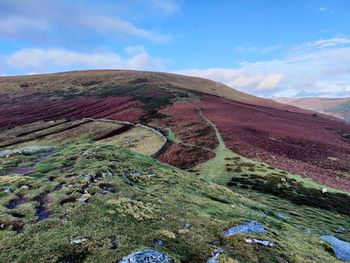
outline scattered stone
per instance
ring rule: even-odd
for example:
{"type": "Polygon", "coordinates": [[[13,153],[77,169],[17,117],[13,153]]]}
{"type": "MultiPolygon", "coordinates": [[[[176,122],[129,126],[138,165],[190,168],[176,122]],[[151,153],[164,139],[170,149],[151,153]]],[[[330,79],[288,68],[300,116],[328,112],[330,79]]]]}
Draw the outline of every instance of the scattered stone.
{"type": "Polygon", "coordinates": [[[163,246],[164,244],[165,243],[161,240],[154,240],[153,243],[157,246],[163,246]]]}
{"type": "Polygon", "coordinates": [[[21,189],[27,189],[31,188],[27,185],[23,185],[22,187],[21,185],[21,189]]]}
{"type": "Polygon", "coordinates": [[[348,242],[343,241],[333,236],[328,236],[324,235],[326,236],[321,236],[321,240],[322,239],[329,243],[332,247],[334,251],[336,257],[341,260],[346,261],[350,261],[350,243],[348,242]]]}
{"type": "Polygon", "coordinates": [[[220,248],[219,248],[215,250],[211,253],[211,258],[206,262],[209,263],[219,263],[218,258],[221,252],[222,253],[224,251],[220,248]]]}
{"type": "Polygon", "coordinates": [[[132,172],[132,177],[137,177],[141,176],[140,172],[134,172],[133,174],[132,172]]]}
{"type": "Polygon", "coordinates": [[[6,193],[11,193],[13,191],[11,187],[5,187],[3,191],[6,193]]]}
{"type": "Polygon", "coordinates": [[[110,192],[114,193],[115,191],[114,187],[113,186],[113,185],[106,183],[100,183],[99,185],[100,189],[102,189],[104,194],[110,192]]]}
{"type": "Polygon", "coordinates": [[[193,226],[191,224],[187,223],[185,224],[184,225],[184,229],[189,229],[193,226]]]}
{"type": "Polygon", "coordinates": [[[278,218],[284,221],[287,221],[288,220],[288,216],[283,213],[279,212],[276,214],[277,218],[278,218]]]}
{"type": "Polygon", "coordinates": [[[234,227],[224,231],[224,235],[227,236],[231,236],[237,234],[259,233],[264,233],[265,231],[264,227],[261,223],[253,221],[249,222],[246,222],[234,227]]]}
{"type": "Polygon", "coordinates": [[[113,176],[112,172],[108,171],[104,173],[102,173],[103,178],[104,177],[107,177],[105,176],[112,177],[113,176]]]}
{"type": "Polygon", "coordinates": [[[244,238],[244,240],[247,244],[248,243],[260,244],[258,245],[273,247],[274,245],[274,243],[269,241],[255,239],[249,238],[244,238]]]}
{"type": "Polygon", "coordinates": [[[89,239],[86,237],[77,237],[73,238],[70,242],[72,244],[73,244],[77,245],[87,241],[89,239]]]}
{"type": "Polygon", "coordinates": [[[323,195],[324,194],[328,191],[327,188],[323,188],[322,191],[323,195]]]}
{"type": "Polygon", "coordinates": [[[112,235],[108,237],[109,241],[110,239],[111,245],[110,249],[114,249],[114,250],[118,248],[118,240],[116,236],[114,235],[112,235]]]}
{"type": "Polygon", "coordinates": [[[302,226],[301,231],[307,234],[311,234],[311,229],[309,228],[303,227],[302,226]]]}
{"type": "Polygon", "coordinates": [[[89,197],[83,197],[85,196],[81,197],[77,199],[75,199],[79,202],[87,203],[89,201],[89,197]]]}
{"type": "Polygon", "coordinates": [[[122,258],[118,263],[147,263],[145,262],[152,263],[171,263],[172,261],[169,257],[155,250],[151,249],[145,249],[147,250],[143,250],[135,252],[127,256],[122,258]]]}
{"type": "Polygon", "coordinates": [[[344,233],[346,231],[344,227],[340,226],[337,226],[339,227],[333,230],[333,231],[337,233],[344,233]]]}

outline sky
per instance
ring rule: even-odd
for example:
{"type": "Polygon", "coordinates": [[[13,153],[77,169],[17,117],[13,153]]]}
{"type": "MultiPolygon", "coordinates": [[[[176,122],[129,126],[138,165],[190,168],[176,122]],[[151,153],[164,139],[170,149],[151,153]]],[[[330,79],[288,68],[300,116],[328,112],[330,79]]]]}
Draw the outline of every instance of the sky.
{"type": "Polygon", "coordinates": [[[0,76],[47,73],[85,69],[127,69],[171,72],[207,78],[225,83],[233,88],[255,95],[269,98],[280,97],[350,97],[350,1],[342,0],[172,0],[0,0],[0,76]]]}

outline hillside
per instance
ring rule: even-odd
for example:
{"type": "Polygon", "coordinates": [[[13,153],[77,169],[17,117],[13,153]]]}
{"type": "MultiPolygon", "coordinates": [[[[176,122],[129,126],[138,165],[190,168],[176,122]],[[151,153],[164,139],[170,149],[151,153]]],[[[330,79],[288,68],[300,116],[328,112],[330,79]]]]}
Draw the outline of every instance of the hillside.
{"type": "Polygon", "coordinates": [[[305,109],[319,112],[331,115],[335,117],[343,119],[349,122],[350,120],[350,98],[279,98],[274,100],[277,102],[282,103],[305,109]]]}
{"type": "Polygon", "coordinates": [[[163,262],[339,262],[325,236],[333,236],[349,243],[350,219],[350,126],[336,119],[325,118],[323,115],[238,92],[222,84],[203,79],[165,73],[124,71],[89,71],[0,78],[0,240],[1,262],[128,262],[126,256],[134,252],[149,253],[163,262]],[[226,234],[252,225],[258,229],[232,235],[226,234]],[[146,249],[155,249],[159,254],[146,249]]]}

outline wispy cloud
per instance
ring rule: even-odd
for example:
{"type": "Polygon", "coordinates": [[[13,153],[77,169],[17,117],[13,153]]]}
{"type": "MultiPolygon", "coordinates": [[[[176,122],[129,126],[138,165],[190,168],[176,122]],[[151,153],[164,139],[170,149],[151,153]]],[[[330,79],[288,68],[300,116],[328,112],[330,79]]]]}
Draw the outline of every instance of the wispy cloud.
{"type": "Polygon", "coordinates": [[[335,38],[326,39],[322,39],[312,42],[307,43],[308,46],[312,48],[317,48],[321,49],[325,48],[336,47],[345,46],[350,44],[350,38],[346,37],[333,37],[335,38]]]}
{"type": "Polygon", "coordinates": [[[178,3],[172,0],[148,0],[147,2],[151,4],[153,9],[162,12],[166,14],[172,14],[179,11],[180,7],[179,7],[178,3]]]}
{"type": "Polygon", "coordinates": [[[235,47],[234,50],[239,53],[247,54],[251,54],[255,53],[256,54],[260,54],[264,55],[265,54],[269,54],[277,51],[285,47],[283,44],[280,44],[268,46],[262,46],[264,47],[254,45],[249,43],[235,47]]]}
{"type": "MultiPolygon", "coordinates": [[[[58,1],[30,0],[21,1],[19,0],[13,0],[9,1],[0,1],[0,37],[36,41],[40,37],[47,41],[54,39],[56,35],[61,39],[64,37],[73,41],[78,34],[81,38],[85,33],[87,39],[93,35],[96,37],[109,37],[113,38],[128,37],[143,39],[154,42],[166,42],[170,38],[169,34],[165,34],[152,29],[149,29],[138,26],[128,18],[122,17],[116,13],[107,10],[103,12],[98,8],[105,2],[107,6],[112,4],[105,0],[97,2],[89,2],[91,6],[82,11],[79,5],[79,1],[73,2],[65,0],[58,1]]],[[[147,8],[151,9],[155,8],[161,12],[168,13],[176,11],[177,7],[172,1],[161,1],[153,0],[152,3],[144,4],[139,8],[147,8]]],[[[118,1],[113,4],[118,6],[118,1]]]]}
{"type": "Polygon", "coordinates": [[[324,39],[306,43],[290,49],[287,55],[279,59],[260,61],[252,63],[241,63],[240,67],[234,68],[227,68],[193,69],[178,71],[184,74],[210,78],[214,80],[223,82],[230,86],[255,95],[268,97],[291,96],[325,96],[329,97],[346,96],[350,96],[349,88],[350,84],[350,38],[346,37],[334,37],[336,38],[324,39]]]}
{"type": "Polygon", "coordinates": [[[318,10],[318,11],[323,12],[327,12],[328,10],[328,8],[324,7],[320,7],[318,10]]]}
{"type": "Polygon", "coordinates": [[[130,47],[126,48],[125,56],[109,51],[99,51],[86,53],[73,51],[62,49],[23,49],[8,55],[2,57],[0,61],[0,68],[17,70],[21,72],[30,72],[45,73],[49,69],[55,68],[59,70],[76,69],[121,69],[119,68],[144,70],[145,69],[158,69],[162,67],[163,63],[161,59],[157,57],[151,57],[142,47],[138,46],[139,47],[130,47]]]}

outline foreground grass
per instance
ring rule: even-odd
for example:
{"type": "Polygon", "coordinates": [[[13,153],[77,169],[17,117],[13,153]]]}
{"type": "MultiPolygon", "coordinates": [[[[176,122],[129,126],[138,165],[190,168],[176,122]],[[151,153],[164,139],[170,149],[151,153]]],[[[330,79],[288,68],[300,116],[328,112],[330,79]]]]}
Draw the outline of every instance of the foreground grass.
{"type": "MultiPolygon", "coordinates": [[[[225,252],[219,257],[220,262],[284,262],[338,262],[315,232],[307,233],[300,228],[308,223],[304,220],[301,225],[297,225],[298,218],[308,218],[315,223],[310,227],[317,229],[330,230],[338,224],[348,228],[349,217],[338,213],[323,212],[314,208],[302,207],[299,214],[295,214],[299,207],[294,205],[289,213],[283,218],[276,213],[278,199],[269,198],[275,204],[271,207],[268,199],[240,188],[234,190],[198,179],[195,175],[158,162],[153,159],[111,146],[106,146],[87,143],[77,143],[58,148],[56,153],[46,160],[36,164],[34,172],[17,180],[10,180],[14,175],[0,177],[0,188],[11,186],[14,191],[10,193],[0,192],[0,219],[2,227],[0,231],[0,262],[114,262],[137,249],[154,248],[169,255],[175,262],[206,262],[212,252],[218,245],[225,252]],[[262,222],[267,228],[266,234],[237,236],[229,238],[223,236],[223,230],[240,222],[254,220],[262,222]],[[47,195],[47,209],[50,213],[49,217],[40,221],[36,220],[35,210],[39,202],[34,198],[41,194],[47,195]],[[243,237],[254,237],[275,242],[275,247],[268,248],[247,244],[243,241],[243,237]],[[10,200],[19,196],[25,197],[29,201],[12,209],[5,208],[10,200]],[[86,241],[79,244],[70,243],[77,237],[85,237],[86,241]],[[88,203],[74,201],[82,196],[90,198],[88,203]],[[165,245],[158,247],[154,244],[154,240],[163,240],[165,245]],[[111,190],[106,192],[101,189],[102,184],[108,185],[111,190]],[[13,212],[24,216],[20,218],[13,216],[13,212]],[[308,210],[307,217],[302,213],[308,210]]],[[[32,156],[15,156],[1,160],[1,169],[5,170],[13,166],[30,165],[36,158],[32,156]]],[[[283,199],[279,204],[284,210],[291,204],[283,199]]]]}

